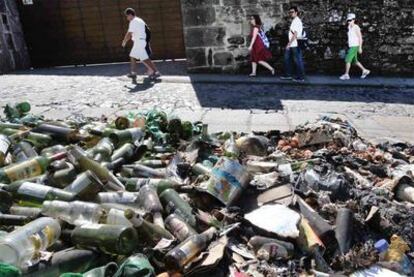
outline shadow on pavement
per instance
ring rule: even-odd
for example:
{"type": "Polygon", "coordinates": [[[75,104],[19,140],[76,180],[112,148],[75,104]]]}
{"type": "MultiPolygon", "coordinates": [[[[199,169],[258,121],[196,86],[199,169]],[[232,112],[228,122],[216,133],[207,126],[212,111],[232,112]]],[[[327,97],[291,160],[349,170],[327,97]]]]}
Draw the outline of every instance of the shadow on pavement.
{"type": "Polygon", "coordinates": [[[206,107],[218,108],[241,109],[284,110],[282,101],[309,101],[346,102],[374,103],[414,105],[414,89],[382,88],[335,87],[315,86],[311,87],[307,86],[261,85],[229,84],[213,84],[193,83],[192,85],[201,106],[206,107]]]}
{"type": "MultiPolygon", "coordinates": [[[[80,66],[57,67],[47,68],[39,68],[32,70],[26,70],[14,72],[11,74],[24,75],[44,75],[67,76],[106,76],[110,77],[125,76],[129,71],[129,63],[118,63],[114,64],[103,64],[80,66]]],[[[187,66],[185,60],[179,60],[175,61],[153,61],[159,70],[164,75],[175,75],[180,76],[187,75],[187,66]]],[[[145,72],[145,67],[141,64],[137,64],[138,75],[145,72]]]]}
{"type": "Polygon", "coordinates": [[[135,79],[132,79],[132,84],[136,86],[132,87],[128,86],[125,85],[126,88],[129,89],[129,93],[135,93],[147,90],[153,87],[156,83],[160,83],[162,81],[158,79],[154,80],[149,79],[151,78],[145,78],[141,81],[143,82],[137,82],[137,81],[136,77],[135,79]]]}

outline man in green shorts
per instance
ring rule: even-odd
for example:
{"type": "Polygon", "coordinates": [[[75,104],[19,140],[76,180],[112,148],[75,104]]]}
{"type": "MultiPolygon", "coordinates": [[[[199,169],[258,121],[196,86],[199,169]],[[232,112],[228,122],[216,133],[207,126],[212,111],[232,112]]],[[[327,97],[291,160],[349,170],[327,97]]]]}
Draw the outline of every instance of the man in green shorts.
{"type": "Polygon", "coordinates": [[[357,65],[362,71],[361,79],[365,79],[371,72],[363,66],[358,60],[358,54],[362,54],[362,47],[363,41],[361,31],[359,25],[355,24],[355,20],[356,16],[352,13],[347,15],[348,31],[348,38],[349,50],[345,59],[346,65],[346,69],[345,74],[340,77],[341,80],[350,80],[349,72],[352,64],[357,65]]]}

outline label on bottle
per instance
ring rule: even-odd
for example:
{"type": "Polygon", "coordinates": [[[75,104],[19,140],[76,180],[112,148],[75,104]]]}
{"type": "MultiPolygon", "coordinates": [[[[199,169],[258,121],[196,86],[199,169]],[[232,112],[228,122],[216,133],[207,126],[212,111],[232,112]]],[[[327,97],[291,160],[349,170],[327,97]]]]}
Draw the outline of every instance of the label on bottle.
{"type": "Polygon", "coordinates": [[[128,204],[132,204],[136,202],[138,196],[136,193],[128,192],[109,192],[107,193],[99,193],[99,198],[101,203],[111,203],[128,204]]]}
{"type": "Polygon", "coordinates": [[[27,196],[32,198],[41,199],[45,199],[46,195],[54,188],[38,184],[26,182],[21,185],[17,191],[18,194],[22,196],[27,196]]]}
{"type": "Polygon", "coordinates": [[[33,159],[4,169],[4,171],[7,176],[11,182],[19,180],[27,179],[33,177],[38,176],[42,174],[42,169],[39,162],[35,159],[33,159]]]}
{"type": "Polygon", "coordinates": [[[189,240],[185,242],[180,246],[178,251],[182,254],[179,256],[183,258],[181,259],[180,263],[181,265],[185,265],[189,262],[198,254],[199,250],[199,249],[198,245],[193,242],[192,240],[189,240]]]}
{"type": "Polygon", "coordinates": [[[8,151],[10,145],[10,141],[7,137],[3,136],[0,136],[0,152],[4,154],[6,154],[8,151]]]}
{"type": "Polygon", "coordinates": [[[171,231],[174,235],[176,237],[180,240],[184,240],[189,237],[192,233],[188,226],[177,218],[171,218],[168,223],[166,222],[167,225],[171,231]]]}

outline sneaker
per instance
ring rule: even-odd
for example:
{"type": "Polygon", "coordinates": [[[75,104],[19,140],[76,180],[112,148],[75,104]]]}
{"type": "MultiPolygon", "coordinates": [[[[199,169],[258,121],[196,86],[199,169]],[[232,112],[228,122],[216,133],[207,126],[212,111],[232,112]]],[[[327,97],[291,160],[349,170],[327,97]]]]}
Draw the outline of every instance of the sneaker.
{"type": "Polygon", "coordinates": [[[371,73],[370,70],[367,70],[363,71],[362,76],[361,74],[361,79],[364,79],[371,73]]]}
{"type": "Polygon", "coordinates": [[[292,80],[292,77],[288,76],[281,76],[280,79],[283,80],[292,80]]]}
{"type": "Polygon", "coordinates": [[[136,78],[137,76],[138,75],[134,72],[130,72],[132,73],[128,73],[127,76],[129,78],[136,78]]]}
{"type": "Polygon", "coordinates": [[[339,79],[344,80],[350,80],[350,78],[349,74],[345,74],[341,76],[340,75],[339,79]]]}
{"type": "Polygon", "coordinates": [[[300,83],[305,82],[305,79],[303,78],[293,78],[293,81],[296,82],[302,82],[300,83]]]}

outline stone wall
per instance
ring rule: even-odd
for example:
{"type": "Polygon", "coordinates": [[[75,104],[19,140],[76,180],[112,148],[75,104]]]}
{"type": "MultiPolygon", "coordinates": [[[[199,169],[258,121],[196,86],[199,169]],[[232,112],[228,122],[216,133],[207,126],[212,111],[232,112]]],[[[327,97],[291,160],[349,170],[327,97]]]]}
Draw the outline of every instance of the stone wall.
{"type": "Polygon", "coordinates": [[[301,11],[301,16],[310,41],[311,47],[305,53],[306,71],[333,74],[339,74],[343,69],[343,59],[346,52],[347,40],[345,21],[346,13],[351,12],[356,13],[364,38],[364,52],[360,60],[377,74],[395,74],[414,75],[414,0],[408,0],[181,0],[186,48],[189,70],[193,72],[247,72],[249,68],[249,55],[247,48],[250,40],[249,36],[251,29],[248,22],[249,15],[257,13],[261,16],[267,34],[271,41],[271,50],[273,54],[272,62],[280,73],[282,66],[283,49],[287,42],[287,31],[289,24],[287,12],[291,5],[297,5],[301,11]]]}
{"type": "Polygon", "coordinates": [[[15,0],[0,0],[0,74],[19,69],[24,69],[30,67],[30,61],[19,18],[19,16],[15,0]]]}

